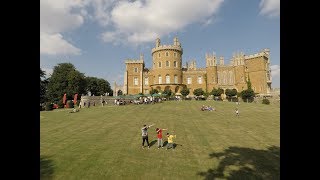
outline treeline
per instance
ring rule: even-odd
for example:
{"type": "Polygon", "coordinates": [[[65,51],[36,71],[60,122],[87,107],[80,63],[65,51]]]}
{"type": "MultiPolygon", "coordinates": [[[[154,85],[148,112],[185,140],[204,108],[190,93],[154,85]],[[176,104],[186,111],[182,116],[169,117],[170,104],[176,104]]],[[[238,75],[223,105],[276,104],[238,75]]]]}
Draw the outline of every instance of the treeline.
{"type": "Polygon", "coordinates": [[[40,104],[47,102],[54,103],[59,103],[62,99],[63,96],[66,92],[67,96],[67,100],[72,100],[75,94],[78,94],[78,99],[80,99],[82,95],[86,95],[90,92],[91,95],[99,96],[108,93],[109,97],[113,95],[113,91],[111,88],[110,83],[106,80],[101,78],[85,76],[85,75],[77,70],[73,64],[69,63],[61,63],[54,67],[52,75],[47,79],[45,72],[40,68],[40,104]]]}

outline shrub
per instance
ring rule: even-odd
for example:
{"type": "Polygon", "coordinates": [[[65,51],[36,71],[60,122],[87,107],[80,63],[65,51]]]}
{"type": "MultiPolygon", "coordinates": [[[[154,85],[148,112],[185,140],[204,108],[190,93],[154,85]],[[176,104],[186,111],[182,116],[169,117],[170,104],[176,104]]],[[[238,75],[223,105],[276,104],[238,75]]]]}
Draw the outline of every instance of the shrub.
{"type": "Polygon", "coordinates": [[[53,104],[49,102],[47,102],[45,106],[45,110],[48,111],[54,110],[53,109],[53,104]]]}
{"type": "Polygon", "coordinates": [[[64,105],[61,99],[58,103],[58,108],[64,108],[64,105]]]}
{"type": "Polygon", "coordinates": [[[68,100],[67,103],[67,107],[70,108],[74,108],[74,103],[70,100],[68,100]]]}
{"type": "Polygon", "coordinates": [[[262,102],[262,104],[268,104],[266,105],[270,104],[270,101],[267,99],[263,99],[262,102]]]}

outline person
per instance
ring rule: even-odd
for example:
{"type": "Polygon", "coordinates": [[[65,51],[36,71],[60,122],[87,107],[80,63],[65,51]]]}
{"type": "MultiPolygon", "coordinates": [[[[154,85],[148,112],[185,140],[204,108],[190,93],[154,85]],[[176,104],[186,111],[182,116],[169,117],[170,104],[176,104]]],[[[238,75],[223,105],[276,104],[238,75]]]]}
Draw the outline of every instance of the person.
{"type": "Polygon", "coordinates": [[[166,129],[164,129],[156,128],[158,143],[158,149],[160,149],[160,147],[163,148],[162,131],[164,130],[168,130],[166,129]]]}
{"type": "Polygon", "coordinates": [[[74,113],[79,112],[79,109],[73,108],[74,109],[70,112],[68,113],[74,113]]]}
{"type": "Polygon", "coordinates": [[[239,117],[239,111],[237,107],[235,110],[235,112],[237,117],[239,117]]]}
{"type": "Polygon", "coordinates": [[[168,144],[166,150],[168,150],[170,148],[174,149],[173,142],[173,138],[176,138],[176,135],[171,135],[168,133],[167,132],[168,144]]]}
{"type": "Polygon", "coordinates": [[[144,142],[146,141],[148,146],[148,150],[150,147],[148,139],[148,133],[147,129],[151,127],[152,126],[154,125],[148,125],[150,126],[145,125],[143,126],[145,127],[141,128],[142,136],[142,148],[144,148],[144,142]]]}

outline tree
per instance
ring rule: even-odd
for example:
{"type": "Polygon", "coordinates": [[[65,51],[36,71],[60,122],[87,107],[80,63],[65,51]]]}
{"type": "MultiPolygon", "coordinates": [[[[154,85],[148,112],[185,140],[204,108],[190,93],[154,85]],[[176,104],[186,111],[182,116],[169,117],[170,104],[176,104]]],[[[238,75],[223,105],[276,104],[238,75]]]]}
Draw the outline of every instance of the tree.
{"type": "Polygon", "coordinates": [[[242,91],[241,94],[241,98],[242,96],[243,101],[252,102],[254,98],[255,94],[252,88],[251,87],[251,83],[250,78],[248,75],[248,80],[246,81],[247,85],[247,89],[242,91]]]}
{"type": "Polygon", "coordinates": [[[112,91],[109,82],[103,79],[95,77],[87,77],[85,78],[87,86],[86,87],[86,91],[89,92],[90,90],[91,94],[91,95],[95,95],[97,96],[104,95],[106,93],[111,93],[112,91]]]}
{"type": "Polygon", "coordinates": [[[156,89],[152,89],[150,92],[150,94],[158,94],[160,92],[156,89]]]}
{"type": "Polygon", "coordinates": [[[40,67],[40,103],[44,103],[47,99],[46,98],[46,93],[47,89],[48,81],[45,77],[46,74],[45,71],[43,71],[40,67]]]}
{"type": "Polygon", "coordinates": [[[222,96],[220,95],[224,93],[224,90],[220,88],[216,89],[217,88],[213,88],[213,90],[211,92],[212,95],[216,97],[217,96],[222,96]]]}
{"type": "Polygon", "coordinates": [[[235,89],[226,89],[225,92],[226,95],[229,100],[234,96],[238,95],[237,94],[237,90],[235,89]]]}
{"type": "Polygon", "coordinates": [[[47,94],[48,100],[52,101],[53,102],[57,102],[62,99],[62,98],[65,92],[67,95],[67,99],[73,99],[74,94],[78,93],[79,95],[82,94],[86,93],[86,83],[84,74],[77,71],[73,64],[69,63],[61,63],[54,67],[54,68],[53,72],[51,76],[48,80],[49,81],[47,90],[47,94]]]}
{"type": "Polygon", "coordinates": [[[202,88],[197,88],[199,89],[195,89],[193,92],[194,95],[196,96],[200,96],[204,94],[204,90],[203,92],[202,88]]]}
{"type": "Polygon", "coordinates": [[[183,97],[187,97],[185,96],[189,95],[190,91],[187,87],[183,87],[183,88],[180,92],[183,97]]]}
{"type": "Polygon", "coordinates": [[[165,89],[163,92],[163,94],[166,94],[166,96],[171,96],[172,94],[172,90],[170,89],[165,89]]]}

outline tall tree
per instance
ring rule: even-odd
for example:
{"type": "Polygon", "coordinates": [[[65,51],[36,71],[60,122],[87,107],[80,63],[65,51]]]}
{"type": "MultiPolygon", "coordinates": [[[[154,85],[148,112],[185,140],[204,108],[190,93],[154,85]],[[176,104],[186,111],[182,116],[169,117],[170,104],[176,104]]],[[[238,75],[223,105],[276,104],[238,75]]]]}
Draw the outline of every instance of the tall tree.
{"type": "Polygon", "coordinates": [[[46,93],[48,81],[45,76],[46,75],[45,71],[43,71],[40,67],[40,103],[44,103],[46,100],[46,93]]]}
{"type": "Polygon", "coordinates": [[[86,93],[85,86],[86,88],[86,83],[84,74],[79,72],[74,66],[73,64],[69,63],[61,63],[56,66],[55,66],[52,74],[50,78],[49,79],[48,87],[47,96],[50,101],[57,102],[61,100],[65,92],[67,95],[67,99],[73,99],[74,94],[78,93],[80,95],[86,93]]]}
{"type": "Polygon", "coordinates": [[[109,82],[103,79],[95,77],[86,77],[86,84],[87,82],[86,91],[89,92],[90,90],[91,94],[92,95],[96,95],[98,96],[106,94],[104,93],[109,93],[109,94],[113,92],[110,86],[109,82]]]}

